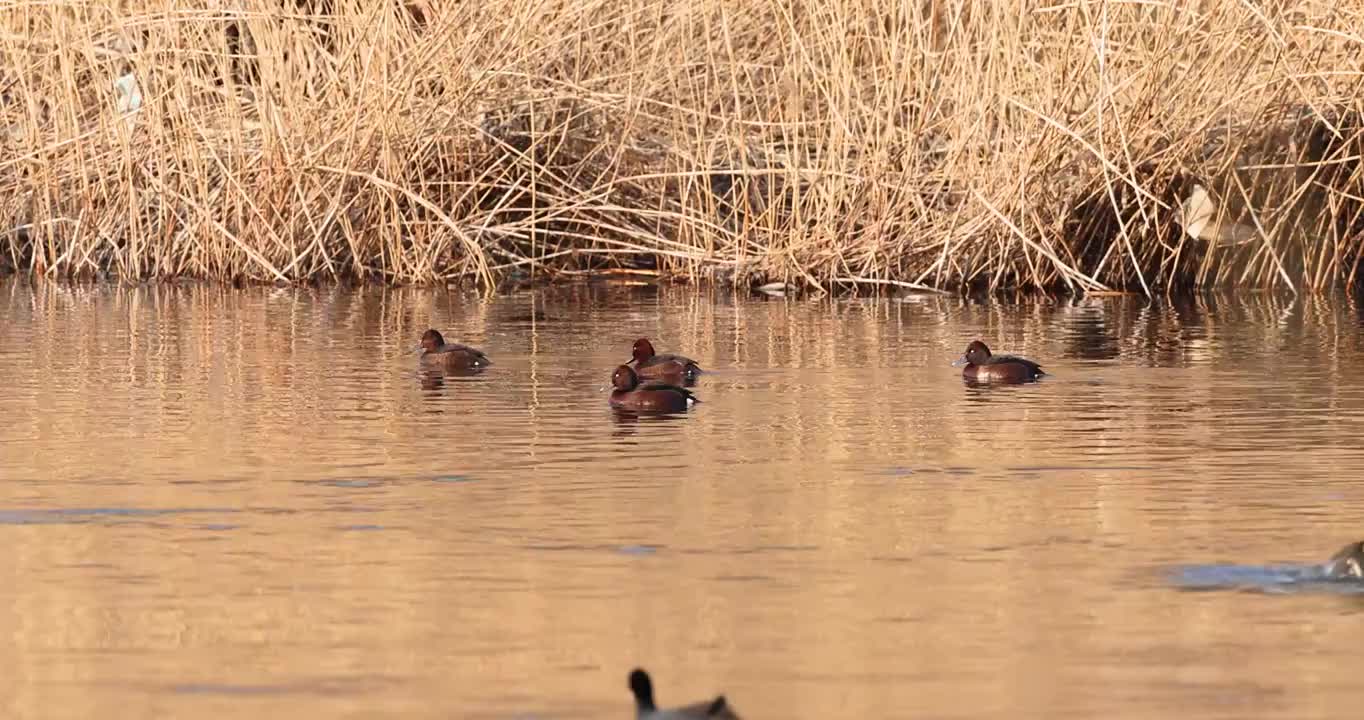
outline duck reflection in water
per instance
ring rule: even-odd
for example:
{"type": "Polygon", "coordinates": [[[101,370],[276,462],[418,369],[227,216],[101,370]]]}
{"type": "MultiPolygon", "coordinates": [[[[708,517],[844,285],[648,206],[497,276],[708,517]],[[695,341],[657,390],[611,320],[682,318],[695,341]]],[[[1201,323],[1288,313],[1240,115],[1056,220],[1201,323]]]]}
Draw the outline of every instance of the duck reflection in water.
{"type": "Polygon", "coordinates": [[[430,370],[424,368],[419,372],[420,384],[423,390],[430,391],[437,391],[442,389],[445,384],[444,372],[430,370]]]}
{"type": "Polygon", "coordinates": [[[432,391],[444,390],[449,380],[455,383],[468,382],[480,382],[484,380],[482,370],[449,370],[439,367],[422,367],[418,369],[419,382],[423,390],[432,391]]]}
{"type": "Polygon", "coordinates": [[[685,422],[687,418],[685,413],[659,412],[642,412],[620,408],[612,408],[611,414],[614,427],[611,433],[613,437],[622,438],[637,437],[643,424],[660,423],[676,423],[685,422]]]}

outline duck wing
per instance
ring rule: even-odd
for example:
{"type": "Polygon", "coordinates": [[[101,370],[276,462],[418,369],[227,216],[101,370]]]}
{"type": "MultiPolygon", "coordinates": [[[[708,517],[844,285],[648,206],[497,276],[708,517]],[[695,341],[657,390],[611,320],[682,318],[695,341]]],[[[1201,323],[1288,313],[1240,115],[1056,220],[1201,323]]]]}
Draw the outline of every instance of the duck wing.
{"type": "Polygon", "coordinates": [[[674,354],[657,354],[641,362],[636,363],[636,368],[641,368],[672,363],[677,363],[685,368],[689,366],[698,367],[695,361],[687,357],[674,354]]]}
{"type": "Polygon", "coordinates": [[[476,358],[478,364],[490,365],[491,363],[484,352],[475,348],[466,345],[455,343],[445,343],[435,352],[440,353],[465,353],[476,358]]]}
{"type": "Polygon", "coordinates": [[[1030,371],[1036,374],[1045,374],[1039,364],[1028,359],[1013,355],[993,355],[983,364],[987,365],[1002,364],[1020,364],[1028,367],[1030,371]]]}
{"type": "Polygon", "coordinates": [[[684,396],[693,402],[701,402],[691,391],[685,388],[667,383],[655,381],[649,381],[640,385],[638,389],[643,390],[659,390],[676,392],[684,396]]]}

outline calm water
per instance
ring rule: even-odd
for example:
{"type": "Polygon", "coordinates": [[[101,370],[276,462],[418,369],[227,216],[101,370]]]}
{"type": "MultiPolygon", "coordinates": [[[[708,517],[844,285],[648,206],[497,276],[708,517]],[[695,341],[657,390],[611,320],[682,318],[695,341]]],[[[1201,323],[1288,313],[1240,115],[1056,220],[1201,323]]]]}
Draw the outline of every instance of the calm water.
{"type": "Polygon", "coordinates": [[[1317,562],[1364,533],[1364,334],[1354,301],[1260,296],[1172,305],[1131,298],[1013,304],[933,297],[798,302],[679,291],[579,287],[490,299],[448,291],[38,286],[0,281],[0,713],[5,718],[627,718],[633,711],[624,676],[637,663],[652,671],[664,705],[724,694],[748,718],[1355,718],[1361,693],[1358,654],[1364,595],[1287,589],[1192,591],[1176,582],[1181,567],[1317,562]],[[608,377],[638,335],[695,358],[709,371],[694,389],[704,403],[682,417],[630,419],[607,408],[608,377]],[[1054,376],[1028,386],[970,388],[949,364],[973,338],[1039,359],[1054,376]],[[427,326],[485,349],[496,364],[486,375],[433,382],[418,375],[411,349],[427,326]]]}

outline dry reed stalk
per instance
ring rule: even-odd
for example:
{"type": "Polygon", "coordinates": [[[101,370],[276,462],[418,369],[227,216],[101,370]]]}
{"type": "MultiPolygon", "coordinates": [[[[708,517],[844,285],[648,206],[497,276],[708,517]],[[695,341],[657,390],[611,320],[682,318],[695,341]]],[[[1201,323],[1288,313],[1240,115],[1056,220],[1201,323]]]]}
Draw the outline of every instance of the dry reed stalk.
{"type": "Polygon", "coordinates": [[[537,3],[388,0],[233,0],[191,10],[163,0],[104,3],[6,0],[0,14],[0,264],[42,275],[288,281],[358,278],[401,283],[549,278],[629,268],[689,282],[782,283],[825,291],[894,287],[1166,292],[1195,285],[1324,288],[1355,282],[1364,241],[1364,0],[1266,5],[1229,0],[1192,3],[844,0],[840,2],[577,0],[537,3]]]}

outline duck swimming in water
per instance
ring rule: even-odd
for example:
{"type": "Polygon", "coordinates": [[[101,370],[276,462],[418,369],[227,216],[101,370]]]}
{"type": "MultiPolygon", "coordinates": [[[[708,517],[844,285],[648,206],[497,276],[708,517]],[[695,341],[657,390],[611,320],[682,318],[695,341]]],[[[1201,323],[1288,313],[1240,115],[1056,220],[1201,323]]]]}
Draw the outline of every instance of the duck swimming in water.
{"type": "Polygon", "coordinates": [[[657,354],[650,341],[645,338],[639,338],[634,343],[632,349],[632,359],[627,363],[640,377],[661,379],[674,384],[690,384],[695,382],[701,371],[699,365],[692,359],[677,354],[657,354]]]}
{"type": "Polygon", "coordinates": [[[982,342],[978,340],[970,342],[963,356],[951,364],[955,367],[964,366],[962,373],[964,379],[982,382],[1025,382],[1034,380],[1046,374],[1037,362],[1011,355],[993,355],[988,347],[982,342]]]}
{"type": "Polygon", "coordinates": [[[658,709],[655,703],[651,681],[647,673],[641,668],[636,668],[629,675],[629,686],[636,700],[636,716],[638,720],[739,720],[739,717],[728,704],[724,695],[718,695],[713,699],[671,709],[658,709]]]}
{"type": "Polygon", "coordinates": [[[613,390],[609,399],[610,406],[622,409],[671,412],[685,411],[699,401],[690,391],[684,388],[662,382],[652,381],[642,384],[639,377],[633,369],[627,365],[621,365],[613,372],[612,381],[613,390]]]}
{"type": "Polygon", "coordinates": [[[450,371],[479,371],[492,364],[482,351],[465,345],[454,343],[447,343],[436,329],[428,329],[422,336],[420,342],[422,366],[433,368],[438,368],[450,371]]]}

